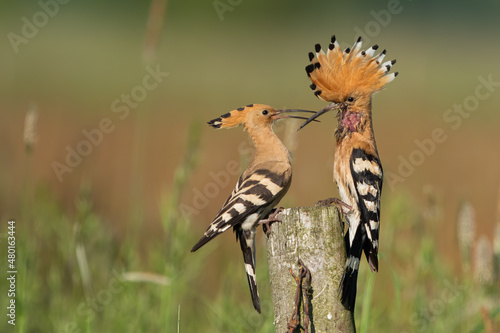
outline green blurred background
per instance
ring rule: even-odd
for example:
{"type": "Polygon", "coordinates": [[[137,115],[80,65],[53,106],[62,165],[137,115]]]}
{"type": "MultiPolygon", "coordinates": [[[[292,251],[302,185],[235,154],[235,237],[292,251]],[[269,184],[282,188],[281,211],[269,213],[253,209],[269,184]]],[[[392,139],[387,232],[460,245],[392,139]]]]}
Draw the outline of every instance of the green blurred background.
{"type": "MultiPolygon", "coordinates": [[[[257,275],[265,310],[261,317],[253,311],[238,246],[229,232],[195,254],[189,252],[231,191],[238,175],[227,170],[229,161],[243,168],[251,157],[249,139],[241,130],[215,131],[204,123],[232,109],[252,103],[317,110],[326,104],[313,96],[304,70],[308,54],[320,42],[325,49],[333,33],[345,48],[362,34],[365,48],[377,43],[388,50],[387,59],[398,59],[393,69],[401,74],[373,99],[374,130],[386,176],[382,204],[381,268],[376,277],[361,269],[356,317],[360,332],[477,332],[500,329],[498,263],[500,259],[500,139],[499,122],[500,84],[499,1],[474,2],[401,0],[377,1],[168,1],[164,12],[147,1],[69,1],[65,4],[47,0],[26,2],[4,1],[0,4],[1,45],[0,50],[0,190],[1,246],[6,254],[7,219],[17,220],[17,332],[103,332],[107,331],[192,332],[273,332],[264,237],[259,237],[257,275]],[[36,113],[36,142],[27,145],[23,137],[28,110],[36,113]],[[59,175],[54,169],[67,164],[68,148],[89,153],[59,175]],[[157,86],[148,90],[141,88],[151,71],[161,72],[157,86]],[[86,133],[95,133],[104,120],[108,132],[94,135],[95,144],[85,146],[86,133]],[[157,41],[147,25],[162,17],[157,41]],[[442,299],[451,284],[457,298],[442,299]],[[126,94],[137,97],[127,106],[123,99],[126,94]],[[121,288],[109,287],[116,280],[121,288]]],[[[293,153],[294,181],[281,206],[307,206],[338,193],[332,179],[334,113],[296,133],[299,122],[278,123],[275,129],[293,153]]],[[[5,278],[1,278],[1,306],[7,305],[5,278]]],[[[2,319],[2,331],[14,329],[2,319]]]]}

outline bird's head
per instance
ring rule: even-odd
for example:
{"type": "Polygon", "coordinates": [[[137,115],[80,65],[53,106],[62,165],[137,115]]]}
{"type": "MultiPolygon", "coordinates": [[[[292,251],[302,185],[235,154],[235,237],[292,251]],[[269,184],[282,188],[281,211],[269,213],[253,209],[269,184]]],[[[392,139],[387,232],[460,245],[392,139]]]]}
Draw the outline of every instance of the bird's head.
{"type": "Polygon", "coordinates": [[[387,50],[375,55],[378,45],[374,45],[366,50],[361,50],[362,40],[360,36],[352,47],[342,51],[334,35],[326,53],[322,50],[320,45],[316,44],[314,53],[308,53],[311,64],[306,67],[306,72],[312,82],[310,87],[319,99],[332,103],[311,117],[299,129],[303,127],[311,121],[328,111],[336,109],[340,112],[352,114],[363,112],[370,112],[370,103],[372,94],[382,89],[384,85],[392,81],[399,73],[388,73],[397,60],[383,62],[387,50]]]}
{"type": "Polygon", "coordinates": [[[288,113],[303,112],[316,113],[313,111],[294,109],[287,109],[279,110],[267,105],[259,104],[251,104],[234,110],[233,110],[219,117],[208,122],[208,124],[215,128],[231,128],[240,125],[244,125],[246,129],[262,127],[267,126],[271,126],[273,122],[279,119],[287,118],[308,119],[308,118],[299,116],[291,115],[288,113]]]}

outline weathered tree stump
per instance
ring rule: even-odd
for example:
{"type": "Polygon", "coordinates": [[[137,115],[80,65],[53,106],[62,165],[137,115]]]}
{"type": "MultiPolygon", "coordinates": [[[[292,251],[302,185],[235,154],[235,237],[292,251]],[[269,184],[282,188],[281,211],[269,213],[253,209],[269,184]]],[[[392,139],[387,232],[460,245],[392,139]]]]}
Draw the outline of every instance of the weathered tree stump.
{"type": "MultiPolygon", "coordinates": [[[[309,269],[311,276],[312,295],[309,310],[310,323],[308,332],[355,332],[355,327],[353,313],[345,309],[341,303],[338,294],[338,288],[343,274],[346,257],[343,230],[338,211],[336,207],[300,207],[285,209],[281,214],[282,222],[271,224],[271,231],[267,244],[270,281],[274,311],[274,324],[278,333],[288,332],[287,326],[295,308],[295,295],[297,288],[297,283],[290,273],[290,269],[297,275],[299,271],[298,259],[302,260],[303,264],[309,269]]],[[[301,323],[304,322],[303,301],[300,310],[301,323]]]]}

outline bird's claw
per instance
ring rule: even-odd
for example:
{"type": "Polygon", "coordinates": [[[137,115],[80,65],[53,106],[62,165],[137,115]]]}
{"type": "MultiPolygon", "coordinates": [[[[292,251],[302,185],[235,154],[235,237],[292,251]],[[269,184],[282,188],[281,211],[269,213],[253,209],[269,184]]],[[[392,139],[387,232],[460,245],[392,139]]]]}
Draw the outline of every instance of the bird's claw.
{"type": "Polygon", "coordinates": [[[259,224],[262,224],[262,227],[264,232],[269,239],[269,237],[271,232],[270,228],[273,223],[278,222],[282,222],[282,218],[277,214],[279,214],[283,211],[284,207],[278,207],[280,208],[275,208],[272,213],[269,214],[267,218],[259,221],[259,224]]]}
{"type": "Polygon", "coordinates": [[[352,211],[352,207],[341,200],[342,199],[336,198],[327,198],[327,199],[316,202],[315,206],[328,206],[335,205],[338,209],[341,215],[342,220],[343,219],[345,214],[346,215],[348,214],[352,211]]]}

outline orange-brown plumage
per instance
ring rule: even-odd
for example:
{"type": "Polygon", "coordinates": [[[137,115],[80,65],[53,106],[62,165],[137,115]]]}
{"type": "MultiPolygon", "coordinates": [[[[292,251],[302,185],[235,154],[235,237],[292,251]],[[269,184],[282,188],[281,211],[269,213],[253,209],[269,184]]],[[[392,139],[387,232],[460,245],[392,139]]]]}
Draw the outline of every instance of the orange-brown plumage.
{"type": "Polygon", "coordinates": [[[386,54],[385,50],[376,56],[377,45],[372,46],[365,51],[361,51],[361,36],[353,46],[342,51],[334,36],[325,55],[318,43],[315,47],[316,53],[309,53],[311,64],[306,67],[306,71],[312,82],[311,87],[318,98],[332,103],[308,119],[299,129],[323,114],[331,110],[336,110],[338,122],[335,132],[336,144],[333,173],[344,207],[349,207],[346,218],[350,228],[346,234],[347,256],[345,270],[339,290],[343,304],[350,310],[354,310],[358,272],[361,254],[365,252],[371,271],[378,271],[378,257],[380,218],[380,202],[383,177],[383,173],[375,141],[372,123],[372,111],[371,98],[373,94],[381,89],[396,77],[398,73],[388,73],[395,61],[382,62],[386,54]]]}
{"type": "Polygon", "coordinates": [[[385,54],[385,50],[375,57],[374,53],[379,47],[375,45],[365,51],[361,51],[361,39],[358,40],[351,49],[341,50],[334,36],[326,54],[325,54],[318,43],[316,46],[316,54],[310,53],[311,64],[305,68],[313,84],[311,86],[315,91],[315,95],[321,99],[330,102],[345,102],[348,97],[356,97],[369,96],[394,79],[397,73],[389,73],[390,68],[395,62],[395,60],[382,63],[385,54]]]}
{"type": "Polygon", "coordinates": [[[290,112],[301,112],[305,110],[277,110],[267,105],[257,104],[252,104],[231,111],[207,123],[215,128],[231,128],[242,124],[248,132],[255,147],[255,156],[250,164],[240,177],[234,189],[208,228],[204,235],[194,246],[191,251],[196,251],[218,235],[232,227],[235,232],[242,251],[250,290],[255,309],[260,313],[260,303],[257,288],[255,269],[255,237],[257,225],[265,218],[284,196],[290,187],[292,174],[289,152],[273,131],[272,126],[275,120],[286,118],[292,118],[307,119],[307,118],[289,115],[290,112]]]}

